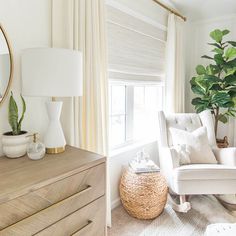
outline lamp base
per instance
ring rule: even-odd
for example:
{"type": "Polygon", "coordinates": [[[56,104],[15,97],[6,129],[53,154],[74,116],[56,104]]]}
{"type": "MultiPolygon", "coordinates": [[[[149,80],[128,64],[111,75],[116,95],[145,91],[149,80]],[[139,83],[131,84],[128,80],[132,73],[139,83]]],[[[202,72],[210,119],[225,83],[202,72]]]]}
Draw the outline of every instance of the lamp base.
{"type": "Polygon", "coordinates": [[[57,154],[61,153],[65,151],[65,145],[64,147],[50,148],[46,148],[46,153],[49,154],[57,154]]]}
{"type": "Polygon", "coordinates": [[[66,143],[63,131],[61,126],[60,119],[60,115],[62,106],[62,102],[58,101],[49,101],[51,102],[46,102],[46,106],[48,114],[49,120],[49,122],[47,130],[44,137],[44,141],[46,149],[46,153],[51,154],[56,154],[64,152],[65,150],[66,143]]]}

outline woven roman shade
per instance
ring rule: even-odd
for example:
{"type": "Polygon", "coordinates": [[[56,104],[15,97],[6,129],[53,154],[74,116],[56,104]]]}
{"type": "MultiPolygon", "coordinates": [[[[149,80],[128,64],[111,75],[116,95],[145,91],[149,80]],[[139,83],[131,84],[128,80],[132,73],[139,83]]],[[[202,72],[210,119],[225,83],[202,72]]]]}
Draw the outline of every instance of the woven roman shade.
{"type": "Polygon", "coordinates": [[[109,79],[115,80],[134,81],[162,81],[164,77],[165,65],[166,24],[167,12],[161,8],[157,9],[160,11],[160,19],[159,21],[151,19],[148,16],[142,15],[130,9],[114,6],[108,3],[107,8],[107,23],[108,47],[109,79]]]}

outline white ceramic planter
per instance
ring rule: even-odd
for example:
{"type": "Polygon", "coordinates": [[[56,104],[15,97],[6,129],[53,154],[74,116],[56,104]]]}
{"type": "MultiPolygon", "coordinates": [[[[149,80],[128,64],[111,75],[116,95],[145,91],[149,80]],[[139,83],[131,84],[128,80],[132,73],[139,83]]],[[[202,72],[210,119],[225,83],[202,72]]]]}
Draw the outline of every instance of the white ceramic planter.
{"type": "Polygon", "coordinates": [[[26,131],[22,131],[22,134],[18,135],[11,135],[11,132],[4,133],[2,136],[2,140],[3,152],[7,157],[12,158],[17,158],[25,155],[26,154],[27,146],[29,142],[29,139],[28,134],[26,131]]]}

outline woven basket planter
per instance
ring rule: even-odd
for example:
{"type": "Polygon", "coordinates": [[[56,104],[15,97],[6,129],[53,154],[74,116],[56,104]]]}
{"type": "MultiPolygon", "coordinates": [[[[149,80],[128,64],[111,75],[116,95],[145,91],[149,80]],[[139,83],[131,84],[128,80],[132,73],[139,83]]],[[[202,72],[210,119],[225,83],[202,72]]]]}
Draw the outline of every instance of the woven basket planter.
{"type": "Polygon", "coordinates": [[[155,218],[161,214],[164,209],[167,199],[168,188],[165,180],[163,176],[159,172],[155,173],[148,173],[136,174],[129,169],[124,171],[123,175],[122,175],[119,188],[120,192],[121,201],[124,207],[129,214],[134,217],[140,219],[151,219],[155,218]]]}
{"type": "Polygon", "coordinates": [[[216,139],[217,142],[217,146],[220,148],[227,148],[229,145],[228,139],[226,135],[223,139],[216,139]]]}

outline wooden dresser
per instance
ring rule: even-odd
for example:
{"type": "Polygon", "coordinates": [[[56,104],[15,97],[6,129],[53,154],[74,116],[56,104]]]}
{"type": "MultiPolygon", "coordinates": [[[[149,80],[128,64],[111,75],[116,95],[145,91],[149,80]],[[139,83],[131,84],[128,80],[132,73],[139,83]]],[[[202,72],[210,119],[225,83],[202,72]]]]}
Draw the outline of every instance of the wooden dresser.
{"type": "Polygon", "coordinates": [[[102,236],[106,235],[105,219],[105,179],[106,173],[105,158],[97,154],[68,146],[64,153],[53,155],[47,155],[42,159],[37,161],[33,161],[25,157],[17,159],[8,159],[5,157],[0,157],[0,236],[26,236],[30,235],[45,236],[67,236],[71,235],[78,236],[102,236]]]}

